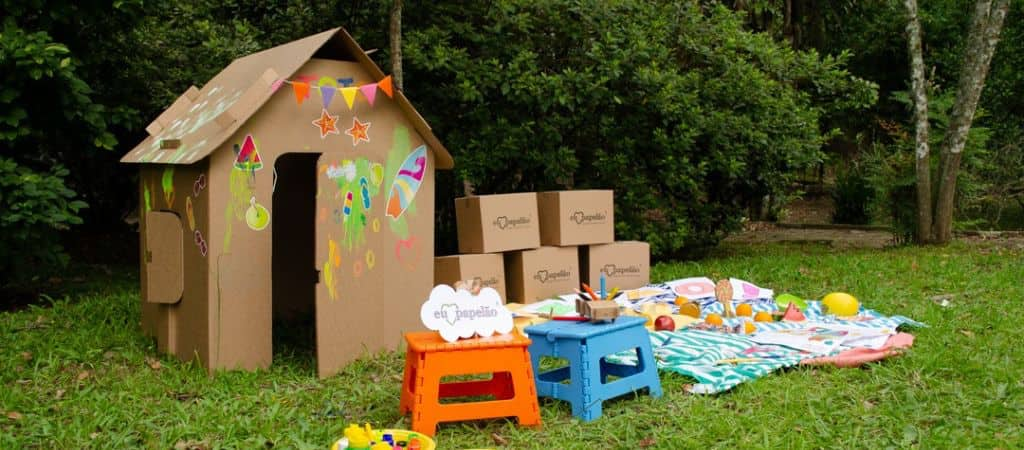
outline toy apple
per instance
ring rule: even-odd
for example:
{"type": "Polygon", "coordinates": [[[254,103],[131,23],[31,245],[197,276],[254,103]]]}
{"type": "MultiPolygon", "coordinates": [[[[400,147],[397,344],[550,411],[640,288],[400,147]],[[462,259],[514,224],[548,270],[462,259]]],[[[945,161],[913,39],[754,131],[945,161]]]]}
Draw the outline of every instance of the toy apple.
{"type": "Polygon", "coordinates": [[[666,315],[661,315],[656,318],[654,322],[654,329],[657,331],[673,331],[676,329],[674,320],[670,317],[666,315]]]}

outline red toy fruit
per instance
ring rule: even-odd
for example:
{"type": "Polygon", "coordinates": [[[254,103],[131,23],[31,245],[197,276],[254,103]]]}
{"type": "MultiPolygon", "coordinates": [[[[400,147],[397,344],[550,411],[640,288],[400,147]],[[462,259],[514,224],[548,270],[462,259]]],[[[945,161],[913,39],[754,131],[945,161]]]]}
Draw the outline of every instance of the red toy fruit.
{"type": "Polygon", "coordinates": [[[663,315],[656,318],[654,322],[654,329],[657,331],[673,331],[676,329],[674,320],[670,316],[663,315]]]}

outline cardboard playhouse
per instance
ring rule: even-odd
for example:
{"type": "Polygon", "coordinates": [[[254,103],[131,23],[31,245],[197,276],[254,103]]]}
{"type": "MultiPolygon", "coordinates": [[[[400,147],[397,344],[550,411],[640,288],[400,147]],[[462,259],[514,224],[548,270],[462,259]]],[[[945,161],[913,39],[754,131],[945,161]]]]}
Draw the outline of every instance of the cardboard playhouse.
{"type": "Polygon", "coordinates": [[[201,89],[191,87],[147,127],[148,137],[120,160],[140,165],[142,325],[145,332],[156,337],[159,350],[189,361],[195,357],[209,370],[267,368],[272,362],[272,320],[311,313],[315,316],[315,339],[318,376],[329,376],[362,353],[397,347],[404,331],[419,328],[418,309],[433,287],[434,168],[451,169],[453,159],[410,103],[343,28],[337,28],[235,60],[201,89]]]}

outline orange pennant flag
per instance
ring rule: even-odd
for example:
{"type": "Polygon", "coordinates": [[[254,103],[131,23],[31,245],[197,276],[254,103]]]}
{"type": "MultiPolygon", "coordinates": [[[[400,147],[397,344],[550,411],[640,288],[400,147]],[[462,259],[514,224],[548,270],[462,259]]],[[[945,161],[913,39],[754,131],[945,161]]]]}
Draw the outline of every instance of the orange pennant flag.
{"type": "Polygon", "coordinates": [[[341,92],[349,109],[353,108],[356,92],[360,89],[357,87],[345,87],[340,89],[341,92]]]}
{"type": "Polygon", "coordinates": [[[384,78],[378,82],[378,86],[380,90],[384,92],[389,98],[393,98],[392,80],[392,76],[389,75],[384,78]]]}
{"type": "Polygon", "coordinates": [[[297,103],[301,105],[306,98],[308,97],[309,93],[310,86],[308,83],[298,82],[293,82],[292,84],[297,103]]]}

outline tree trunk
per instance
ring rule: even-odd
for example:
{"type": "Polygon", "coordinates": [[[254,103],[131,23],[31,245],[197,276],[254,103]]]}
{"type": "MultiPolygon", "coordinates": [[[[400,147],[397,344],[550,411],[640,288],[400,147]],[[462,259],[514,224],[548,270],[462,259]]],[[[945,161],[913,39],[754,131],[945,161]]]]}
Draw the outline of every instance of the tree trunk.
{"type": "Polygon", "coordinates": [[[933,235],[938,243],[948,243],[953,235],[951,231],[957,178],[961,157],[985,81],[987,73],[1009,6],[1009,0],[980,0],[976,2],[960,77],[957,95],[948,129],[942,145],[943,159],[940,176],[940,183],[933,224],[933,235]]]}
{"type": "Polygon", "coordinates": [[[401,37],[401,22],[402,0],[394,0],[390,14],[390,27],[389,31],[390,47],[390,57],[392,77],[395,86],[399,89],[403,89],[402,64],[401,37]]]}
{"type": "Polygon", "coordinates": [[[916,0],[905,0],[908,16],[908,23],[906,29],[908,37],[908,49],[910,57],[915,129],[915,162],[917,202],[917,219],[916,238],[919,243],[927,243],[933,241],[932,230],[932,198],[929,138],[928,101],[924,66],[922,53],[921,34],[916,0]]]}

